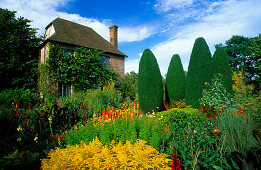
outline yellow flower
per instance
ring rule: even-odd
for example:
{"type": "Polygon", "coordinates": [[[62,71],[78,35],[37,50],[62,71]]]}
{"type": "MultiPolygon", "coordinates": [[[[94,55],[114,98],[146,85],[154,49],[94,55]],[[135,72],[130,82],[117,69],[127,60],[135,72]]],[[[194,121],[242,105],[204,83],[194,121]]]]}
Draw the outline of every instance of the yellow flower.
{"type": "Polygon", "coordinates": [[[22,128],[19,124],[19,127],[17,129],[18,132],[23,130],[22,129],[22,128]]]}
{"type": "Polygon", "coordinates": [[[47,119],[51,122],[52,121],[52,117],[50,117],[47,119]]]}
{"type": "Polygon", "coordinates": [[[36,141],[38,141],[38,137],[36,136],[34,139],[34,141],[38,142],[36,141]]]}

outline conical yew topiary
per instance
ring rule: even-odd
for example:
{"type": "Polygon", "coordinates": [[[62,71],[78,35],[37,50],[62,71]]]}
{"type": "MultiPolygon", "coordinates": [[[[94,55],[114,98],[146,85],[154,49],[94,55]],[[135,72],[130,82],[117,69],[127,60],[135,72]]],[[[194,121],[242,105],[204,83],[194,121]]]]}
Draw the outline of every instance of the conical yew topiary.
{"type": "Polygon", "coordinates": [[[185,75],[184,71],[180,58],[178,54],[174,54],[172,58],[169,65],[167,74],[166,79],[167,90],[170,102],[171,101],[177,101],[181,100],[185,98],[185,75]]]}
{"type": "Polygon", "coordinates": [[[185,94],[186,104],[188,105],[192,105],[193,108],[198,108],[199,106],[199,99],[201,98],[203,89],[205,88],[205,82],[210,82],[213,76],[213,63],[210,51],[208,46],[204,38],[200,37],[201,38],[197,38],[194,44],[189,63],[187,77],[186,76],[185,89],[185,94]]]}
{"type": "Polygon", "coordinates": [[[214,75],[218,75],[217,76],[220,74],[221,76],[222,81],[223,79],[223,84],[228,92],[232,92],[232,79],[231,68],[229,64],[230,63],[229,58],[226,52],[224,47],[217,47],[215,52],[213,56],[214,70],[214,75]]]}
{"type": "Polygon", "coordinates": [[[138,93],[140,106],[142,110],[146,113],[154,111],[159,111],[163,109],[163,85],[162,78],[157,61],[151,50],[147,49],[145,49],[140,60],[139,66],[138,81],[138,93]]]}

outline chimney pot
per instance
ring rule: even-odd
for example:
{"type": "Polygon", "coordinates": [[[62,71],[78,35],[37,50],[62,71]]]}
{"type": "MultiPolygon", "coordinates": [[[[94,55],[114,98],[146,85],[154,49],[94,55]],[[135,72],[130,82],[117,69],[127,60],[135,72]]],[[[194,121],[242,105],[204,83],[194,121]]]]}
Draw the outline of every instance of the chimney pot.
{"type": "Polygon", "coordinates": [[[117,34],[118,30],[118,26],[117,25],[113,25],[109,27],[110,33],[110,43],[113,45],[117,48],[118,48],[118,35],[117,34]]]}

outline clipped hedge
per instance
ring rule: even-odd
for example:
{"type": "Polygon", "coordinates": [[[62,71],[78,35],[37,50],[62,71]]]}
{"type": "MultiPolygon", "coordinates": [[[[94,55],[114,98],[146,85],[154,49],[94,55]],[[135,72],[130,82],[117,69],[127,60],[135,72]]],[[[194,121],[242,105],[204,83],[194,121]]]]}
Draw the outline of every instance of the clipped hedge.
{"type": "Polygon", "coordinates": [[[189,116],[191,116],[198,115],[199,113],[198,109],[196,109],[189,107],[185,107],[187,108],[173,108],[166,111],[164,111],[156,113],[156,117],[159,118],[163,116],[164,117],[168,117],[168,116],[173,114],[178,115],[182,114],[183,113],[184,113],[189,116]]]}
{"type": "Polygon", "coordinates": [[[205,82],[210,82],[213,76],[213,63],[210,51],[208,46],[204,38],[200,37],[201,38],[197,38],[194,44],[189,63],[187,76],[186,79],[185,88],[186,104],[188,105],[192,105],[193,108],[199,108],[199,99],[201,98],[203,89],[205,88],[205,82]]]}
{"type": "Polygon", "coordinates": [[[155,111],[161,111],[163,108],[163,85],[162,78],[157,61],[154,55],[149,49],[145,49],[140,60],[139,66],[138,81],[138,93],[140,105],[141,109],[146,113],[155,111]]]}
{"type": "Polygon", "coordinates": [[[217,47],[215,52],[213,56],[214,68],[214,74],[216,75],[221,74],[222,77],[221,78],[223,82],[223,84],[228,92],[232,92],[232,75],[231,71],[230,62],[227,54],[224,47],[217,47]]]}
{"type": "Polygon", "coordinates": [[[172,58],[169,65],[167,75],[166,77],[167,93],[169,97],[169,101],[179,101],[185,98],[185,75],[184,71],[180,58],[178,54],[174,54],[172,58]]]}

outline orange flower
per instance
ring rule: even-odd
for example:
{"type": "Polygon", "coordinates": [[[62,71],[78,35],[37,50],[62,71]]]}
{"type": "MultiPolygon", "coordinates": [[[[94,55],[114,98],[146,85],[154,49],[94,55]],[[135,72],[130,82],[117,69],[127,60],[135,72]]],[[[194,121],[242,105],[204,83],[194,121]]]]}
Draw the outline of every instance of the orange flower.
{"type": "Polygon", "coordinates": [[[218,129],[215,129],[211,132],[215,133],[219,133],[222,132],[218,129]]]}

